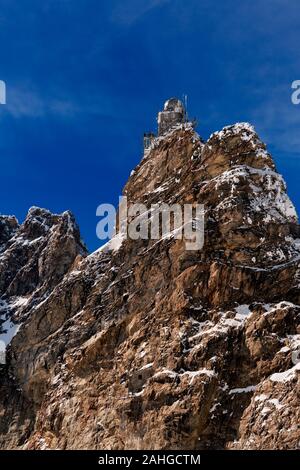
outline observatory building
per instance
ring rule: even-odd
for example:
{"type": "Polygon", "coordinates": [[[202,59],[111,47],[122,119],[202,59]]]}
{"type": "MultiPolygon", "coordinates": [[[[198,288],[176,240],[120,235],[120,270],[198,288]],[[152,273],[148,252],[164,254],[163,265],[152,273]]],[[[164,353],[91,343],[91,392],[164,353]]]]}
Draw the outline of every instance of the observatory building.
{"type": "Polygon", "coordinates": [[[164,110],[158,113],[158,119],[157,117],[158,127],[158,134],[159,136],[164,134],[173,127],[177,125],[186,121],[186,112],[185,108],[183,104],[179,99],[175,98],[171,98],[165,102],[164,106],[164,110]]]}
{"type": "MultiPolygon", "coordinates": [[[[182,101],[176,98],[171,98],[165,102],[163,111],[159,111],[157,119],[158,127],[158,136],[162,136],[179,124],[187,123],[188,119],[187,110],[182,101]]],[[[155,140],[157,136],[152,132],[144,133],[143,143],[144,145],[144,152],[148,151],[155,140]]],[[[191,124],[194,126],[196,125],[195,119],[191,124]]]]}

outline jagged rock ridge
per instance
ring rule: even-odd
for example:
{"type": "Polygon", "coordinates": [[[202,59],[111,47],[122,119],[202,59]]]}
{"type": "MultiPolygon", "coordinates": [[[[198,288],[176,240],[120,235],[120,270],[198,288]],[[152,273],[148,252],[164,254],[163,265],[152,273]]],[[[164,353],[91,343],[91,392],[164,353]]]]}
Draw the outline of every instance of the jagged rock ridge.
{"type": "Polygon", "coordinates": [[[0,444],[1,448],[54,449],[104,448],[109,449],[147,448],[238,449],[296,449],[299,444],[299,365],[297,357],[300,340],[299,317],[299,252],[297,215],[286,193],[285,184],[265,146],[250,125],[241,123],[223,129],[204,142],[187,123],[154,140],[124,188],[129,202],[160,203],[202,203],[205,207],[205,244],[201,251],[187,251],[183,240],[176,240],[171,235],[160,240],[118,240],[87,256],[69,212],[57,217],[35,208],[21,228],[13,218],[1,218],[0,223],[0,278],[1,296],[14,320],[21,324],[8,349],[6,369],[2,371],[1,394],[0,444]]]}

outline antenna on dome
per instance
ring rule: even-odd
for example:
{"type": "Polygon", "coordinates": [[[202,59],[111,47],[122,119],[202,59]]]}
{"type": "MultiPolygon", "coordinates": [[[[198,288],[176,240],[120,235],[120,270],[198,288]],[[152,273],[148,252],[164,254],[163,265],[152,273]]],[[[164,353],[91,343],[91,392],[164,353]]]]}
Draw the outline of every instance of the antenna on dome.
{"type": "Polygon", "coordinates": [[[188,120],[187,106],[188,98],[188,97],[185,93],[183,96],[183,101],[185,110],[184,117],[184,121],[187,122],[188,120]]]}

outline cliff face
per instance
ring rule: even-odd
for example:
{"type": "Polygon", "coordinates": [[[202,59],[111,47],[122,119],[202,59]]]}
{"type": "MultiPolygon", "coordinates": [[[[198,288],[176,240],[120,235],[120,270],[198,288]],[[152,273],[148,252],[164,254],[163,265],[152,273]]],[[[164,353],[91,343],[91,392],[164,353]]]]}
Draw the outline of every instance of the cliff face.
{"type": "Polygon", "coordinates": [[[300,346],[299,263],[298,225],[295,210],[286,193],[285,183],[276,171],[273,160],[251,126],[242,123],[227,127],[204,143],[189,126],[180,126],[154,142],[126,184],[124,192],[130,203],[203,203],[205,208],[205,242],[202,250],[187,251],[184,240],[176,240],[172,234],[159,240],[117,240],[87,257],[72,216],[68,213],[58,216],[40,209],[33,208],[21,228],[13,217],[0,218],[0,275],[1,313],[20,325],[8,348],[7,365],[1,372],[0,409],[0,448],[45,449],[101,449],[174,448],[296,449],[300,440],[299,375],[298,350],[300,346]]]}

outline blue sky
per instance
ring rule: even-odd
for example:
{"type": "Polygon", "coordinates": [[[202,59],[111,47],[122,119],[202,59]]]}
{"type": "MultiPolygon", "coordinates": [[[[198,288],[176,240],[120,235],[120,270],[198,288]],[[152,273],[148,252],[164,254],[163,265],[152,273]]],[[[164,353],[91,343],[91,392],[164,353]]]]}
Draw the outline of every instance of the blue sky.
{"type": "Polygon", "coordinates": [[[5,0],[0,0],[0,79],[7,83],[7,104],[0,107],[1,214],[15,214],[22,222],[30,206],[35,204],[59,213],[69,208],[75,214],[84,239],[91,251],[101,244],[96,237],[96,206],[102,202],[116,203],[131,170],[140,161],[143,130],[156,130],[155,117],[166,98],[186,93],[189,97],[189,114],[198,118],[198,132],[205,138],[225,125],[238,121],[252,122],[274,156],[278,169],[287,181],[289,194],[300,211],[299,177],[300,163],[300,107],[291,103],[291,82],[300,78],[299,32],[300,28],[299,0],[229,0],[222,2],[198,0],[5,0]]]}

